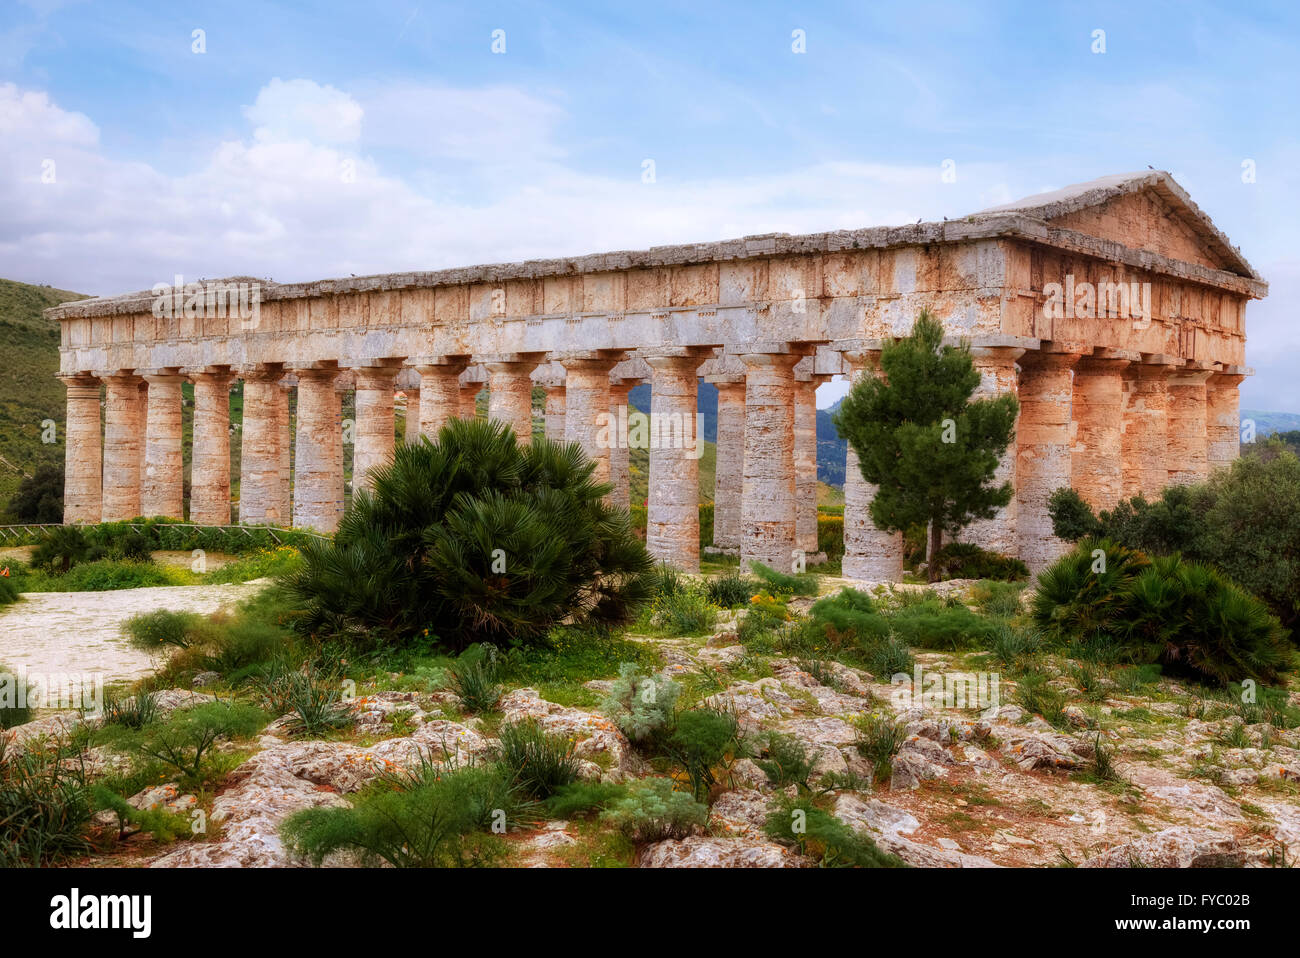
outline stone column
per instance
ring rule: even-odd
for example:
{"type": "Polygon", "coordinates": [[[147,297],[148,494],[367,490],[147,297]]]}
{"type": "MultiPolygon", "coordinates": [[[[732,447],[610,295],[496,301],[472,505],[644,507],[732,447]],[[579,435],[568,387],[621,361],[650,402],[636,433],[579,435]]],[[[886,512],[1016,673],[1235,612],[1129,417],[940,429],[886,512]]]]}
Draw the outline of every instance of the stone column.
{"type": "Polygon", "coordinates": [[[177,372],[161,372],[144,376],[149,386],[146,395],[146,416],[144,465],[141,486],[141,514],[146,517],[184,519],[182,424],[182,376],[177,372]]]}
{"type": "Polygon", "coordinates": [[[398,369],[393,366],[358,367],[355,371],[355,393],[356,421],[354,437],[353,480],[354,491],[373,487],[368,474],[392,462],[395,446],[394,390],[398,369]]]}
{"type": "MultiPolygon", "coordinates": [[[[144,497],[144,485],[147,474],[147,461],[148,447],[147,436],[148,402],[149,385],[147,381],[142,378],[139,387],[139,404],[144,418],[146,434],[140,443],[141,456],[140,463],[140,471],[142,490],[142,508],[144,497]]],[[[183,469],[182,471],[182,502],[183,500],[183,469]]]]}
{"type": "Polygon", "coordinates": [[[89,376],[61,377],[67,389],[65,450],[64,524],[98,523],[103,515],[102,485],[103,470],[100,386],[99,380],[89,376]]]}
{"type": "Polygon", "coordinates": [[[231,374],[225,370],[211,370],[192,375],[195,399],[193,430],[190,518],[192,522],[204,525],[229,525],[231,517],[230,494],[229,389],[231,374]]]}
{"type": "MultiPolygon", "coordinates": [[[[699,499],[698,482],[699,438],[696,434],[698,383],[697,371],[703,360],[694,350],[680,348],[661,354],[644,357],[652,372],[646,545],[649,552],[658,560],[690,573],[699,572],[699,499]]],[[[569,417],[573,416],[573,397],[571,391],[569,417]]]]}
{"type": "Polygon", "coordinates": [[[333,385],[338,370],[331,368],[298,369],[297,427],[294,486],[294,526],[330,533],[336,531],[343,508],[344,491],[343,449],[339,398],[333,385]]]}
{"type": "Polygon", "coordinates": [[[1172,360],[1158,355],[1148,355],[1139,363],[1131,365],[1127,371],[1125,383],[1127,389],[1122,445],[1124,465],[1124,496],[1142,495],[1153,501],[1168,483],[1167,448],[1168,381],[1172,360]]]}
{"type": "Polygon", "coordinates": [[[254,367],[241,370],[244,383],[239,518],[241,524],[278,525],[285,519],[281,511],[281,455],[282,431],[279,416],[280,389],[278,382],[282,374],[277,367],[254,367]]]}
{"type": "Polygon", "coordinates": [[[1240,429],[1239,386],[1246,376],[1235,372],[1216,372],[1207,381],[1207,452],[1208,468],[1211,473],[1218,469],[1230,466],[1240,455],[1240,429]]]}
{"type": "Polygon", "coordinates": [[[567,403],[564,383],[546,385],[545,418],[545,437],[553,441],[561,442],[565,440],[567,403]]]}
{"type": "Polygon", "coordinates": [[[1174,371],[1168,381],[1169,406],[1167,420],[1167,451],[1168,483],[1184,485],[1199,482],[1208,476],[1207,411],[1206,405],[1207,383],[1212,370],[1197,368],[1190,364],[1174,371]]]}
{"type": "Polygon", "coordinates": [[[796,378],[794,390],[794,464],[796,479],[796,547],[811,556],[818,552],[816,400],[817,378],[811,376],[806,380],[796,378]]]}
{"type": "Polygon", "coordinates": [[[739,356],[746,369],[746,415],[741,515],[741,539],[740,562],[743,571],[754,560],[784,573],[789,573],[793,567],[796,544],[796,486],[794,466],[794,365],[802,357],[792,353],[750,353],[739,356]]]}
{"type": "Polygon", "coordinates": [[[1083,345],[1045,343],[1042,350],[1027,352],[1022,358],[1018,393],[1021,405],[1016,437],[1017,465],[1017,511],[1018,555],[1035,574],[1068,550],[1068,544],[1054,536],[1048,509],[1048,498],[1056,489],[1071,485],[1072,469],[1070,426],[1072,393],[1071,370],[1087,347],[1083,345]]]}
{"type": "Polygon", "coordinates": [[[714,547],[737,553],[741,545],[741,502],[743,483],[745,416],[745,380],[743,376],[720,376],[706,377],[717,387],[718,399],[714,500],[714,547]]]}
{"type": "Polygon", "coordinates": [[[1072,415],[1074,425],[1071,486],[1097,511],[1113,509],[1123,496],[1122,428],[1124,403],[1124,371],[1137,356],[1125,356],[1108,349],[1104,355],[1084,355],[1075,366],[1072,415]]]}
{"type": "Polygon", "coordinates": [[[140,467],[144,420],[139,385],[141,379],[130,373],[120,372],[104,377],[106,387],[102,511],[102,521],[109,522],[131,519],[141,515],[140,467]]]}
{"type": "MultiPolygon", "coordinates": [[[[869,511],[878,488],[863,477],[856,452],[851,445],[847,448],[844,491],[845,499],[843,520],[844,530],[844,552],[841,571],[846,578],[880,582],[895,582],[903,580],[904,548],[901,533],[892,533],[876,528],[869,511]]],[[[843,354],[851,382],[864,375],[879,375],[879,351],[847,352],[843,354]]]]}
{"type": "Polygon", "coordinates": [[[613,445],[625,443],[625,437],[618,436],[617,421],[612,426],[609,420],[610,406],[610,392],[609,373],[616,363],[615,359],[597,356],[575,356],[556,359],[565,370],[565,441],[578,443],[595,465],[592,477],[595,482],[606,483],[610,481],[610,451],[613,445]]]}
{"type": "MultiPolygon", "coordinates": [[[[610,384],[610,401],[609,410],[611,423],[617,424],[618,441],[612,444],[609,453],[611,493],[609,499],[611,505],[625,509],[630,508],[630,451],[626,441],[624,426],[627,414],[628,394],[634,383],[627,380],[619,380],[610,384]]],[[[561,417],[565,416],[562,410],[561,417]]]]}
{"type": "Polygon", "coordinates": [[[296,387],[296,377],[292,382],[286,378],[277,385],[276,427],[280,436],[280,513],[282,525],[294,526],[293,501],[293,485],[294,429],[294,418],[290,412],[290,392],[296,387]]]}
{"type": "MultiPolygon", "coordinates": [[[[990,347],[975,347],[971,350],[975,366],[981,376],[981,382],[972,399],[995,397],[1007,393],[1017,395],[1018,379],[1016,363],[1025,350],[1019,347],[994,346],[990,347]]],[[[1017,501],[1014,495],[1008,505],[999,510],[992,519],[974,521],[961,532],[960,540],[973,543],[985,549],[1014,557],[1019,544],[1017,528],[1017,501]]],[[[1012,440],[1001,459],[990,484],[998,485],[1009,481],[1015,489],[1017,457],[1014,432],[1012,440]]]]}
{"type": "Polygon", "coordinates": [[[482,383],[474,381],[460,385],[459,390],[459,418],[466,420],[473,420],[477,418],[477,398],[483,387],[482,383]]]}
{"type": "Polygon", "coordinates": [[[532,388],[531,371],[538,364],[534,361],[494,361],[485,363],[489,377],[489,418],[503,422],[512,428],[518,442],[526,444],[531,443],[532,431],[532,388]]]}
{"type": "Polygon", "coordinates": [[[421,389],[417,387],[407,387],[403,389],[405,397],[405,412],[404,441],[408,444],[413,444],[418,438],[420,434],[421,396],[421,389]]]}
{"type": "Polygon", "coordinates": [[[459,376],[464,371],[466,363],[461,362],[444,362],[429,364],[422,364],[416,367],[420,375],[419,432],[436,441],[441,427],[461,414],[459,376]]]}

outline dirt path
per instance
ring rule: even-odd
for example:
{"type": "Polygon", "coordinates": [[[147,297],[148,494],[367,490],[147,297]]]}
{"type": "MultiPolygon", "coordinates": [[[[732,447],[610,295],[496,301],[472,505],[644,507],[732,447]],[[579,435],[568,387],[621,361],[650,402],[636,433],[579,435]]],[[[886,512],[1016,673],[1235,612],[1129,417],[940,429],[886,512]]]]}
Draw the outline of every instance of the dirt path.
{"type": "Polygon", "coordinates": [[[25,593],[19,602],[0,611],[0,663],[11,669],[24,664],[29,672],[102,672],[106,682],[139,678],[154,669],[150,656],[130,647],[119,629],[124,621],[143,612],[166,609],[207,614],[250,596],[265,585],[265,580],[239,584],[139,588],[109,592],[25,593]]]}

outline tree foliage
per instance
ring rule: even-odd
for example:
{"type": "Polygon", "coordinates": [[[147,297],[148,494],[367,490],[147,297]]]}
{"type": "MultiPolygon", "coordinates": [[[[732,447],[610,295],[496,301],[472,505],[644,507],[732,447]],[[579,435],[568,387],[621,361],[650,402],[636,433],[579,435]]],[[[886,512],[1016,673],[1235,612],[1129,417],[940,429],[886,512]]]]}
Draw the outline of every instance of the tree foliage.
{"type": "Polygon", "coordinates": [[[558,622],[626,623],[649,596],[653,561],[631,529],[627,513],[603,501],[610,488],[592,480],[593,465],[578,446],[538,439],[530,446],[518,446],[509,426],[491,420],[451,420],[437,438],[399,447],[391,464],[374,474],[373,491],[357,493],[333,540],[303,546],[304,567],[288,580],[291,590],[307,604],[303,625],[316,632],[385,634],[401,639],[425,630],[459,649],[479,640],[514,646],[537,640],[558,622]]]}
{"type": "Polygon", "coordinates": [[[990,518],[1012,499],[1011,483],[992,484],[994,473],[1013,436],[1018,404],[1012,395],[971,400],[980,380],[968,346],[943,345],[943,326],[929,313],[923,310],[908,337],[885,346],[880,356],[881,377],[865,376],[855,384],[836,415],[835,425],[857,454],[862,478],[878,488],[870,508],[871,519],[880,530],[904,531],[913,526],[931,524],[932,551],[937,551],[944,533],[952,535],[976,519],[990,518]]]}

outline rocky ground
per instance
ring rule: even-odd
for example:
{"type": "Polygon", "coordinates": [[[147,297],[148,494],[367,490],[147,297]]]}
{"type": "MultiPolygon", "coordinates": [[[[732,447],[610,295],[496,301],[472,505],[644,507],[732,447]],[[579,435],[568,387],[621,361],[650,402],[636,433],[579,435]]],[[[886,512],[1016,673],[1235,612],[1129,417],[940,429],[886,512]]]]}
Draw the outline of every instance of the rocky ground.
{"type": "MultiPolygon", "coordinates": [[[[1300,856],[1300,730],[1242,723],[1224,704],[1203,699],[1198,691],[1165,679],[1129,692],[1114,685],[1083,699],[1060,660],[1048,666],[1071,701],[1060,728],[1012,703],[1015,682],[1003,679],[1000,706],[982,711],[943,708],[897,708],[890,685],[863,671],[835,663],[818,679],[788,658],[752,654],[725,623],[715,634],[685,640],[634,636],[658,649],[664,673],[710,691],[704,703],[734,711],[746,733],[776,730],[798,739],[817,755],[817,775],[832,813],[914,867],[1274,865],[1300,856]],[[858,751],[856,718],[865,713],[893,715],[906,732],[888,781],[870,787],[872,767],[858,751]],[[1113,761],[1114,774],[1100,774],[1097,749],[1113,761]]],[[[491,757],[497,729],[527,718],[575,740],[584,778],[620,781],[651,772],[620,730],[598,710],[550,702],[534,688],[508,688],[492,718],[465,717],[453,693],[444,689],[412,691],[378,680],[353,703],[355,725],[331,740],[302,740],[289,734],[285,720],[274,721],[255,741],[233,745],[249,754],[210,794],[184,795],[167,782],[138,794],[131,803],[184,810],[201,806],[212,826],[201,839],[160,846],[143,835],[100,863],[155,866],[295,866],[276,833],[281,821],[299,809],[340,804],[382,771],[427,758],[466,761],[491,757]]],[[[713,798],[709,826],[691,837],[649,844],[629,855],[612,850],[599,825],[589,821],[556,821],[510,836],[513,865],[539,867],[632,863],[645,867],[801,867],[813,862],[764,836],[763,823],[779,796],[752,759],[734,761],[713,798]]],[[[19,745],[63,728],[70,716],[47,716],[14,732],[19,745]]],[[[916,654],[923,669],[974,669],[979,665],[958,655],[916,654]]],[[[176,689],[163,695],[165,708],[182,708],[209,696],[176,689]]],[[[610,663],[610,678],[588,681],[593,700],[608,689],[618,663],[610,663]]]]}

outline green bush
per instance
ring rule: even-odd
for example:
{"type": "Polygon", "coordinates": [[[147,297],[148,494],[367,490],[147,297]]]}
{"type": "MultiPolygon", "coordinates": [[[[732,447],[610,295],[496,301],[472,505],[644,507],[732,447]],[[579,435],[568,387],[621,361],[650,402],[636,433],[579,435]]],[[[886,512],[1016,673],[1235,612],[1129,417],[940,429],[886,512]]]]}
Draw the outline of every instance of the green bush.
{"type": "Polygon", "coordinates": [[[825,637],[832,647],[846,643],[856,643],[864,647],[872,646],[890,637],[890,626],[888,620],[880,614],[874,601],[866,594],[858,590],[843,588],[836,595],[823,598],[814,603],[809,612],[809,620],[825,637]]]}
{"type": "Polygon", "coordinates": [[[785,801],[769,814],[765,824],[765,834],[776,840],[794,844],[801,853],[817,859],[823,867],[892,868],[906,867],[900,859],[881,850],[874,841],[815,804],[807,796],[785,801]]]}
{"type": "Polygon", "coordinates": [[[574,754],[574,743],[572,739],[546,733],[535,719],[530,719],[504,726],[499,733],[501,762],[523,793],[539,800],[549,799],[559,789],[577,781],[578,761],[574,754]]]}
{"type": "MultiPolygon", "coordinates": [[[[0,663],[0,678],[8,678],[0,688],[0,729],[11,729],[32,721],[32,710],[24,699],[20,705],[20,693],[27,691],[19,687],[19,676],[8,667],[0,663]]],[[[0,734],[0,741],[5,737],[0,734]]]]}
{"type": "Polygon", "coordinates": [[[294,814],[280,828],[286,846],[318,866],[333,852],[354,852],[365,865],[387,864],[402,868],[478,867],[499,864],[507,848],[500,833],[514,823],[527,806],[503,769],[495,765],[460,768],[429,766],[406,781],[383,781],[357,795],[351,808],[313,808],[294,814]]]}
{"type": "Polygon", "coordinates": [[[341,683],[338,676],[321,670],[308,661],[299,666],[280,659],[263,668],[253,684],[264,708],[277,716],[290,715],[287,732],[315,736],[350,725],[353,720],[353,712],[343,700],[341,683]]]}
{"type": "Polygon", "coordinates": [[[243,703],[210,702],[173,712],[165,720],[146,727],[133,735],[124,735],[116,741],[119,747],[129,747],[141,754],[170,766],[192,781],[201,781],[203,777],[203,761],[219,740],[249,737],[265,726],[267,717],[262,710],[243,703]]]}
{"type": "Polygon", "coordinates": [[[928,599],[902,606],[891,616],[889,622],[894,635],[911,647],[952,651],[973,647],[985,647],[991,640],[996,630],[996,624],[972,611],[961,603],[950,604],[938,599],[928,599]]]}
{"type": "Polygon", "coordinates": [[[768,732],[765,737],[765,749],[754,760],[775,788],[783,789],[792,784],[806,791],[811,788],[810,782],[815,770],[816,757],[810,754],[802,741],[795,737],[775,732],[768,732]]]}
{"type": "Polygon", "coordinates": [[[878,682],[888,683],[895,674],[911,675],[915,666],[915,660],[907,644],[891,636],[868,644],[863,649],[863,661],[866,668],[878,682]]]}
{"type": "Polygon", "coordinates": [[[10,576],[0,577],[0,607],[16,602],[19,598],[20,594],[20,590],[14,578],[10,576]]]}
{"type": "Polygon", "coordinates": [[[84,769],[80,762],[57,747],[50,749],[18,749],[5,736],[0,736],[0,867],[29,867],[56,864],[91,850],[86,834],[93,812],[84,769]]]}
{"type": "Polygon", "coordinates": [[[649,596],[652,559],[631,531],[628,515],[603,501],[608,487],[592,481],[593,464],[575,443],[564,445],[542,440],[520,447],[508,426],[490,420],[456,420],[443,427],[437,440],[399,446],[393,462],[373,475],[373,492],[358,491],[332,542],[312,542],[303,546],[304,568],[287,581],[306,606],[303,627],[346,635],[360,630],[407,640],[426,629],[459,649],[480,640],[513,645],[537,642],[559,622],[627,623],[649,596]]]}
{"type": "Polygon", "coordinates": [[[1022,595],[1025,587],[1022,583],[995,581],[991,580],[980,583],[972,589],[972,598],[983,615],[999,618],[1013,618],[1022,611],[1022,595]]]}
{"type": "Polygon", "coordinates": [[[802,573],[794,576],[782,573],[756,561],[752,561],[750,565],[753,573],[767,589],[774,593],[783,595],[816,596],[819,590],[818,577],[812,573],[802,573]]]}
{"type": "Polygon", "coordinates": [[[1030,571],[1024,562],[1016,558],[985,550],[971,543],[952,542],[940,548],[932,560],[937,570],[939,579],[983,579],[1009,581],[1027,580],[1030,571]]]}
{"type": "Polygon", "coordinates": [[[616,801],[627,796],[628,790],[627,785],[603,782],[576,782],[559,787],[543,804],[547,815],[554,819],[565,820],[594,812],[603,811],[616,801]]]}
{"type": "Polygon", "coordinates": [[[133,647],[149,652],[155,652],[168,647],[177,648],[186,648],[192,643],[195,633],[203,619],[198,613],[160,609],[140,614],[128,619],[121,627],[133,647]]]}
{"type": "Polygon", "coordinates": [[[651,674],[635,663],[623,663],[619,668],[619,676],[602,702],[601,709],[619,728],[630,741],[637,744],[647,743],[664,733],[672,724],[675,704],[682,690],[678,684],[662,674],[651,674]]]}
{"type": "Polygon", "coordinates": [[[710,602],[709,597],[692,588],[663,595],[656,599],[647,611],[650,626],[670,636],[694,636],[708,633],[716,626],[719,608],[710,602]]]}
{"type": "Polygon", "coordinates": [[[59,578],[58,588],[63,591],[94,592],[180,584],[169,570],[150,562],[102,559],[77,565],[59,578]]]}
{"type": "Polygon", "coordinates": [[[685,838],[697,828],[706,825],[708,818],[708,808],[684,792],[674,791],[672,780],[664,778],[649,778],[640,781],[631,786],[625,796],[610,803],[608,808],[601,814],[601,820],[613,825],[635,843],[650,843],[664,840],[685,838]]]}
{"type": "Polygon", "coordinates": [[[1217,471],[1207,482],[1166,488],[1154,503],[1138,497],[1121,502],[1114,510],[1096,515],[1074,492],[1058,490],[1049,502],[1055,534],[1068,541],[1103,537],[1148,555],[1181,554],[1184,559],[1212,564],[1243,588],[1265,601],[1285,627],[1294,631],[1300,623],[1300,458],[1279,443],[1273,443],[1260,455],[1242,456],[1229,469],[1217,471]]]}
{"type": "Polygon", "coordinates": [[[1177,555],[1153,559],[1105,540],[1087,540],[1040,574],[1032,612],[1037,623],[1057,640],[1115,648],[1137,664],[1158,664],[1170,672],[1188,675],[1219,685],[1249,679],[1272,684],[1293,667],[1293,651],[1278,620],[1265,605],[1207,564],[1186,561],[1177,555]]]}
{"type": "Polygon", "coordinates": [[[904,730],[891,715],[881,715],[873,713],[865,713],[856,720],[857,737],[854,744],[860,755],[873,765],[873,783],[883,783],[888,781],[892,774],[892,762],[906,737],[904,730]]]}
{"type": "Polygon", "coordinates": [[[104,554],[104,549],[92,543],[79,526],[59,526],[41,538],[32,553],[31,564],[57,575],[64,574],[77,564],[101,558],[104,554]]]}
{"type": "Polygon", "coordinates": [[[499,671],[494,646],[474,645],[463,652],[447,671],[450,689],[457,695],[465,709],[473,714],[493,711],[502,693],[502,687],[497,681],[499,671]]]}
{"type": "Polygon", "coordinates": [[[116,725],[135,730],[142,729],[157,720],[159,714],[156,693],[149,691],[140,691],[135,695],[121,700],[115,695],[106,692],[102,703],[103,725],[116,725]]]}
{"type": "Polygon", "coordinates": [[[818,551],[825,553],[829,564],[833,564],[841,561],[844,553],[844,523],[842,513],[838,515],[831,515],[819,510],[818,517],[818,551]]]}
{"type": "Polygon", "coordinates": [[[707,581],[705,588],[708,601],[722,608],[731,609],[743,607],[749,603],[750,599],[761,587],[759,581],[752,577],[741,575],[738,570],[729,570],[707,581]]]}
{"type": "Polygon", "coordinates": [[[695,798],[703,802],[710,788],[718,782],[715,771],[739,750],[739,731],[737,717],[729,712],[707,708],[696,708],[677,713],[672,731],[666,739],[664,749],[667,755],[682,766],[690,780],[695,798]]]}

